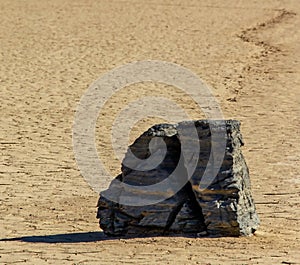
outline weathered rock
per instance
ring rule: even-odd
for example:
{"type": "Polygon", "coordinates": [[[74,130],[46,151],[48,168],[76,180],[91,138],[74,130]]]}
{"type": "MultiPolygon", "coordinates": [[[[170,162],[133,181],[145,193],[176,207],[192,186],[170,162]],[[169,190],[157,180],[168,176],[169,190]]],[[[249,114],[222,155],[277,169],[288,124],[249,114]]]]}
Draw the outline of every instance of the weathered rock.
{"type": "Polygon", "coordinates": [[[108,190],[101,193],[98,204],[98,212],[97,216],[100,220],[100,226],[107,235],[120,235],[131,234],[135,235],[175,233],[191,233],[195,234],[205,232],[215,235],[233,236],[248,235],[254,232],[260,224],[251,195],[249,173],[241,149],[243,142],[240,132],[240,122],[231,120],[225,121],[214,121],[201,120],[184,122],[177,124],[162,124],[154,126],[144,133],[130,146],[122,164],[122,173],[113,180],[108,190]],[[163,154],[162,161],[149,160],[154,154],[163,154]],[[146,190],[158,182],[160,186],[155,189],[146,190]],[[161,162],[154,168],[149,167],[155,162],[161,162]],[[219,155],[220,165],[215,164],[219,155]],[[170,180],[170,175],[173,175],[172,182],[164,182],[170,180]],[[131,153],[135,155],[138,159],[133,159],[131,153]],[[140,187],[142,189],[136,189],[132,186],[140,187]]]}

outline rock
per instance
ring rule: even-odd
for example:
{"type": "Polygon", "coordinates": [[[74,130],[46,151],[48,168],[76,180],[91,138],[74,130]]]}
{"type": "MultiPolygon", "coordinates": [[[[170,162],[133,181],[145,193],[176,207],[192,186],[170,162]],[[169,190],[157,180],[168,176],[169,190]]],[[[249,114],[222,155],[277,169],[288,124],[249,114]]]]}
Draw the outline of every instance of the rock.
{"type": "Polygon", "coordinates": [[[104,232],[109,235],[145,235],[178,234],[193,234],[202,236],[208,234],[220,236],[230,236],[249,235],[257,229],[259,221],[251,194],[249,174],[241,149],[243,142],[240,130],[240,122],[231,120],[223,121],[214,121],[200,120],[198,121],[187,121],[176,124],[162,124],[154,126],[144,133],[129,147],[121,166],[122,173],[113,180],[108,190],[101,192],[99,200],[97,217],[104,232]],[[219,159],[220,165],[216,164],[219,159]]]}

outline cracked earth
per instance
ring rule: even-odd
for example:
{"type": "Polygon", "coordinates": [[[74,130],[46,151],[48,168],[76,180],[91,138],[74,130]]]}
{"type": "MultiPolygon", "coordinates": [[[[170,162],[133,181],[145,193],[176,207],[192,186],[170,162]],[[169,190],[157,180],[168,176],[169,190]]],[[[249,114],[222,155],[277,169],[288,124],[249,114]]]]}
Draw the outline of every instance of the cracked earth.
{"type": "MultiPolygon", "coordinates": [[[[14,1],[0,0],[0,103],[1,119],[0,142],[0,264],[253,264],[299,264],[300,216],[300,140],[300,76],[299,72],[300,50],[299,38],[300,18],[300,2],[296,0],[248,1],[162,1],[158,0],[140,1],[94,1],[90,0],[58,1],[14,1]],[[150,237],[125,239],[107,238],[101,233],[96,216],[98,196],[83,179],[77,167],[72,150],[72,127],[77,104],[88,86],[101,75],[117,66],[133,61],[149,59],[164,60],[180,64],[196,73],[212,87],[212,92],[221,105],[225,119],[238,119],[242,122],[241,130],[245,143],[243,153],[249,167],[253,195],[262,224],[254,237],[224,238],[150,237]]],[[[113,177],[120,172],[120,163],[113,153],[111,145],[111,127],[116,116],[126,105],[142,96],[163,96],[173,100],[193,119],[202,119],[203,115],[195,103],[178,89],[160,84],[140,84],[127,87],[109,100],[99,114],[96,131],[96,145],[104,164],[113,177]]],[[[135,125],[130,135],[131,141],[153,124],[162,122],[159,118],[147,117],[135,125]]]]}

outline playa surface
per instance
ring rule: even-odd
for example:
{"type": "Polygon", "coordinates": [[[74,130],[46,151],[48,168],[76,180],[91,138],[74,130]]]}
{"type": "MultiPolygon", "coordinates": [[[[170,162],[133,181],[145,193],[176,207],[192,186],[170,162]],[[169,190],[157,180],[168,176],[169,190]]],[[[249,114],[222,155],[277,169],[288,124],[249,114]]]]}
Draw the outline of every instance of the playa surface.
{"type": "MultiPolygon", "coordinates": [[[[0,172],[0,264],[253,264],[300,264],[300,89],[300,0],[234,1],[165,1],[161,0],[137,1],[94,1],[90,0],[42,1],[38,0],[18,1],[0,0],[0,101],[1,119],[0,142],[1,157],[0,172]],[[75,161],[72,146],[72,127],[78,102],[91,83],[108,71],[129,62],[148,59],[173,62],[186,67],[201,77],[211,88],[222,109],[225,119],[240,119],[245,143],[243,151],[250,170],[253,195],[261,221],[261,225],[255,236],[236,238],[210,238],[164,237],[121,239],[107,238],[101,233],[96,216],[98,194],[93,191],[81,175],[75,161]]],[[[112,98],[101,111],[97,124],[97,147],[104,164],[114,177],[120,170],[120,162],[113,154],[110,140],[111,127],[116,116],[126,105],[144,95],[169,97],[186,111],[191,119],[203,118],[203,114],[189,98],[174,88],[164,87],[160,84],[133,85],[112,98]]],[[[131,132],[131,140],[160,119],[146,116],[131,132]]]]}

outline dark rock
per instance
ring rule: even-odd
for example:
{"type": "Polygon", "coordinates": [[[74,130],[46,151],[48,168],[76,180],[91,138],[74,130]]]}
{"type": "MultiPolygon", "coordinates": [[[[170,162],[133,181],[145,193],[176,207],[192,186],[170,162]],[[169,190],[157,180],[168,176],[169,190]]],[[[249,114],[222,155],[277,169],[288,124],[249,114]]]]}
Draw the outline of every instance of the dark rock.
{"type": "Polygon", "coordinates": [[[214,121],[201,120],[184,122],[177,124],[162,124],[154,126],[140,136],[129,148],[122,163],[122,172],[111,184],[108,190],[101,192],[98,204],[98,212],[97,216],[100,220],[100,226],[107,235],[151,235],[171,233],[206,234],[230,236],[249,235],[257,229],[259,221],[251,194],[249,174],[241,149],[243,142],[240,132],[240,122],[231,120],[225,121],[214,121]],[[216,164],[219,159],[220,165],[216,164]]]}

